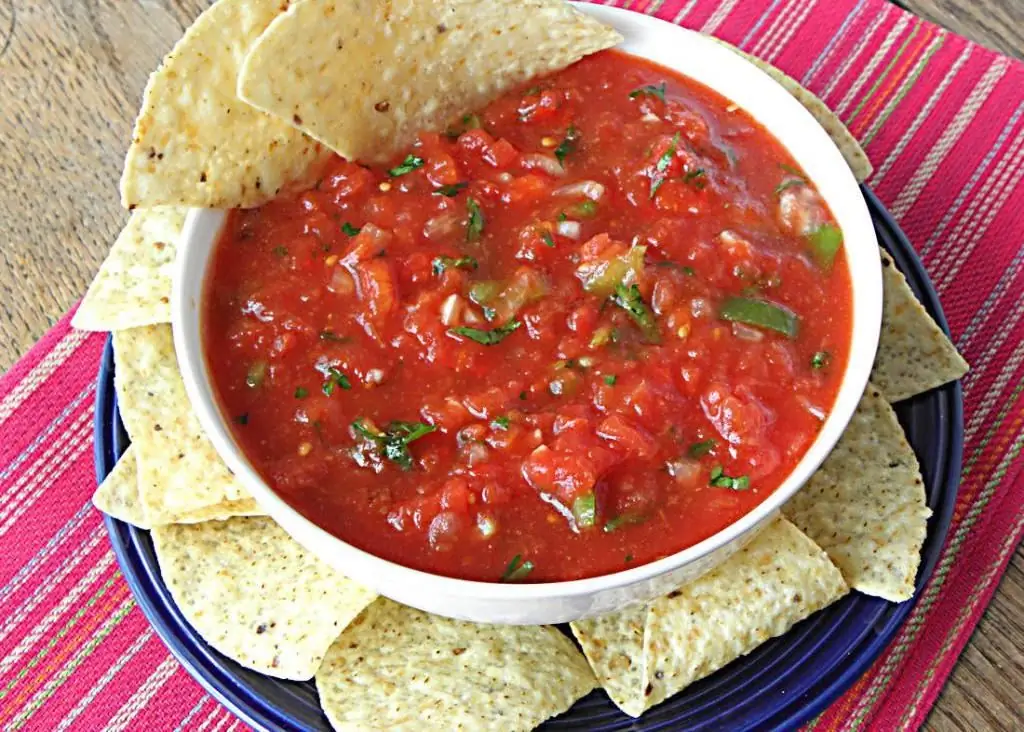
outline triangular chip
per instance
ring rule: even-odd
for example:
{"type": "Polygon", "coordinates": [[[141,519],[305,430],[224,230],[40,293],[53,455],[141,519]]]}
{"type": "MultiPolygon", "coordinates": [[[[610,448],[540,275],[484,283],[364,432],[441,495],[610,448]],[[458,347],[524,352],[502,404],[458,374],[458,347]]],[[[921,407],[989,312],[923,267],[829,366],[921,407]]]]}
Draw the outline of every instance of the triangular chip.
{"type": "Polygon", "coordinates": [[[170,322],[171,279],[178,241],[187,209],[176,207],[158,207],[135,211],[117,238],[72,320],[72,326],[81,330],[110,331],[170,322]]]}
{"type": "Polygon", "coordinates": [[[571,623],[571,628],[595,674],[599,683],[617,706],[630,716],[637,717],[645,710],[645,698],[642,692],[646,685],[643,660],[643,642],[648,610],[646,604],[603,616],[571,623]]]}
{"type": "Polygon", "coordinates": [[[644,639],[646,685],[642,691],[646,707],[652,706],[753,650],[766,641],[787,632],[793,625],[846,594],[848,590],[839,571],[820,548],[788,521],[779,518],[763,530],[746,546],[706,575],[651,604],[644,639]]]}
{"type": "Polygon", "coordinates": [[[211,521],[187,526],[177,525],[153,528],[152,535],[162,576],[178,608],[207,643],[247,668],[278,678],[302,680],[311,679],[336,636],[377,596],[371,591],[357,584],[308,553],[269,518],[235,518],[225,521],[211,521]]]}
{"type": "Polygon", "coordinates": [[[122,203],[129,208],[167,204],[221,208],[257,206],[289,184],[300,185],[314,181],[321,162],[329,158],[328,151],[287,124],[240,101],[235,94],[239,68],[256,39],[288,4],[287,0],[218,0],[196,20],[149,79],[130,145],[121,182],[122,203]]]}
{"type": "Polygon", "coordinates": [[[132,440],[139,467],[139,491],[145,514],[153,526],[194,518],[202,511],[220,511],[225,503],[240,502],[243,509],[250,509],[252,499],[217,454],[212,444],[203,432],[189,402],[175,356],[170,325],[157,325],[115,332],[113,336],[115,359],[115,383],[121,416],[132,440]]]}
{"type": "Polygon", "coordinates": [[[890,256],[881,251],[884,290],[882,322],[879,347],[870,379],[891,403],[903,400],[963,377],[970,368],[954,345],[915,297],[904,276],[899,272],[890,256]]]}
{"type": "Polygon", "coordinates": [[[431,615],[380,598],[349,626],[330,649],[315,679],[321,704],[333,727],[339,730],[490,730],[510,732],[531,730],[545,720],[568,709],[574,702],[594,688],[596,682],[585,660],[570,639],[551,626],[503,626],[468,623],[431,615]]]}
{"type": "Polygon", "coordinates": [[[149,524],[142,505],[139,499],[137,463],[133,447],[129,446],[121,456],[113,469],[95,491],[92,500],[94,506],[106,514],[114,518],[141,528],[149,528],[149,524]]]}
{"type": "Polygon", "coordinates": [[[718,42],[742,56],[770,76],[784,88],[806,108],[828,134],[844,157],[858,181],[862,182],[871,175],[873,169],[867,156],[860,144],[837,115],[819,98],[785,73],[768,63],[739,49],[724,41],[714,38],[718,42]]]}
{"type": "Polygon", "coordinates": [[[590,18],[561,0],[393,0],[310,0],[293,4],[289,11],[275,20],[255,45],[241,71],[238,92],[242,99],[300,128],[346,158],[379,163],[411,144],[420,129],[440,130],[457,115],[484,105],[503,91],[530,78],[564,68],[584,56],[619,43],[622,37],[613,29],[590,18]]]}
{"type": "Polygon", "coordinates": [[[877,388],[869,385],[849,425],[833,451],[804,487],[783,508],[784,514],[826,551],[853,589],[897,602],[909,599],[912,595],[930,510],[926,505],[924,488],[918,462],[891,407],[877,388]]]}

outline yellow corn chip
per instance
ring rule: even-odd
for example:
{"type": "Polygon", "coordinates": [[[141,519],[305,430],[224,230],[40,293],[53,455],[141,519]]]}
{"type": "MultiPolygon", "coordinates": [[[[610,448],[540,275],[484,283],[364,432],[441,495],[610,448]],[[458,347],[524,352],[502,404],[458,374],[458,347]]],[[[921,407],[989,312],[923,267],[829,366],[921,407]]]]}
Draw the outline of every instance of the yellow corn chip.
{"type": "Polygon", "coordinates": [[[917,460],[891,407],[877,388],[869,385],[849,425],[833,451],[810,480],[783,508],[784,514],[826,551],[853,589],[898,603],[912,597],[930,510],[926,505],[924,487],[917,460]]]}
{"type": "Polygon", "coordinates": [[[394,0],[309,0],[297,3],[274,21],[252,49],[240,73],[239,97],[308,133],[344,157],[366,161],[382,161],[412,143],[420,129],[440,130],[458,114],[480,107],[505,90],[532,77],[558,70],[589,54],[614,45],[622,39],[616,31],[588,17],[560,0],[394,0]]]}
{"type": "Polygon", "coordinates": [[[236,95],[238,72],[247,53],[272,20],[288,6],[288,0],[218,0],[196,20],[149,79],[130,145],[121,182],[122,203],[129,208],[164,204],[221,208],[257,206],[287,186],[311,183],[319,172],[319,164],[330,158],[329,152],[291,126],[240,101],[236,95]]]}

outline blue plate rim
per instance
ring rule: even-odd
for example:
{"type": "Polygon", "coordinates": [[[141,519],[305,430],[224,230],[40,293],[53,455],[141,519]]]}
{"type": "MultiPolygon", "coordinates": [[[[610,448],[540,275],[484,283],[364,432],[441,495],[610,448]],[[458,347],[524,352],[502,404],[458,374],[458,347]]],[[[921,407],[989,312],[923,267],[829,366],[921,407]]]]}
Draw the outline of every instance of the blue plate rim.
{"type": "MultiPolygon", "coordinates": [[[[963,456],[963,395],[959,381],[921,397],[942,399],[939,409],[946,423],[935,430],[940,453],[946,457],[940,473],[933,478],[937,500],[929,526],[928,543],[939,547],[928,553],[919,570],[915,597],[893,608],[881,627],[865,627],[848,647],[857,655],[834,678],[828,677],[804,690],[799,698],[791,698],[756,723],[759,729],[794,729],[824,711],[856,681],[887,648],[911,612],[936,565],[951,522],[956,501],[963,456]]],[[[278,709],[252,693],[217,662],[215,650],[175,632],[185,621],[173,603],[159,602],[162,584],[154,561],[145,561],[138,542],[143,531],[107,516],[104,520],[119,565],[139,606],[166,646],[203,688],[245,722],[258,729],[308,729],[291,723],[286,709],[278,709]],[[162,613],[170,613],[174,625],[169,625],[162,613]]],[[[113,342],[108,338],[99,367],[94,420],[94,460],[97,480],[101,482],[129,443],[119,419],[113,385],[113,342]]],[[[885,231],[894,245],[891,254],[924,306],[948,336],[948,324],[933,285],[915,251],[891,215],[869,187],[861,187],[878,230],[885,231]]],[[[789,648],[775,664],[785,664],[794,654],[811,659],[829,639],[828,634],[811,642],[811,649],[789,648]]],[[[642,717],[626,727],[633,729],[666,729],[674,720],[653,720],[649,726],[642,717]]],[[[714,685],[699,694],[714,704],[714,685]]],[[[852,604],[844,612],[844,616],[857,611],[852,604]]],[[[810,635],[806,628],[796,645],[810,635]]],[[[804,623],[822,620],[813,616],[804,623]]]]}

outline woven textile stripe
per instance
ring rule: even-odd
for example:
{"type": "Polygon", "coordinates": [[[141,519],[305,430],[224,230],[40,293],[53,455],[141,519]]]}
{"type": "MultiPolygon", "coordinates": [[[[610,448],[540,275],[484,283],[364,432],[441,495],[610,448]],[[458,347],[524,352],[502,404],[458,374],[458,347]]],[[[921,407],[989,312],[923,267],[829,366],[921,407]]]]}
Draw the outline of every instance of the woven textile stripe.
{"type": "MultiPolygon", "coordinates": [[[[955,340],[973,366],[964,384],[966,445],[962,485],[947,544],[935,574],[897,639],[863,679],[808,727],[816,730],[913,729],[922,723],[977,622],[1024,531],[1024,230],[1024,67],[908,15],[883,0],[658,0],[618,4],[719,36],[769,60],[805,84],[837,110],[864,144],[877,170],[869,182],[900,221],[939,289],[955,340]]],[[[91,425],[95,376],[104,337],[70,331],[67,316],[0,381],[0,550],[6,561],[0,564],[0,730],[200,730],[224,732],[246,728],[188,677],[155,636],[129,594],[110,551],[99,516],[87,504],[94,486],[91,425]]]]}

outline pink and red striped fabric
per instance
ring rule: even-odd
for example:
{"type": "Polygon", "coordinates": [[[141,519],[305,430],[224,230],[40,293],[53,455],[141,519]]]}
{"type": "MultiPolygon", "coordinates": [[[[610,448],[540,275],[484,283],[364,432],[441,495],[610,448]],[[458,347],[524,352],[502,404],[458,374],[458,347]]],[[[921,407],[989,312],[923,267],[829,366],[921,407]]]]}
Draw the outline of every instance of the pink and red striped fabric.
{"type": "MultiPolygon", "coordinates": [[[[655,0],[624,5],[724,38],[780,67],[820,95],[864,143],[877,171],[869,182],[892,211],[922,257],[940,293],[957,345],[973,366],[964,382],[966,445],[962,485],[950,536],[935,575],[893,646],[849,692],[809,726],[816,730],[914,729],[923,721],[975,626],[1024,531],[1024,399],[1024,66],[919,20],[882,0],[655,0]]],[[[148,626],[117,569],[98,515],[88,504],[94,483],[91,447],[94,381],[104,336],[71,332],[66,317],[0,381],[0,726],[4,730],[236,730],[244,726],[212,699],[180,668],[148,626]]]]}

